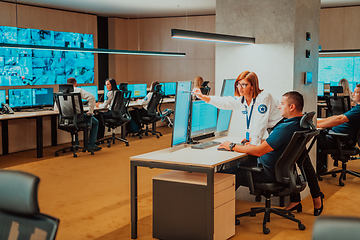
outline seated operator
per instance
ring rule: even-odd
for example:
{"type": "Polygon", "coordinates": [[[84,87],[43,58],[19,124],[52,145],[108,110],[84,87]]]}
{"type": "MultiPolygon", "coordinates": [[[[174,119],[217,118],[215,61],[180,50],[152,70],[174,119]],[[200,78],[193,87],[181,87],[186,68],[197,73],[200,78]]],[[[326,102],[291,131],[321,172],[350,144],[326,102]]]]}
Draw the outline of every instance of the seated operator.
{"type": "MultiPolygon", "coordinates": [[[[240,162],[239,165],[251,167],[257,166],[261,167],[265,170],[261,172],[253,172],[252,175],[255,182],[272,182],[276,181],[275,170],[275,164],[286,148],[292,137],[295,131],[300,131],[305,130],[300,127],[300,121],[303,115],[302,111],[304,103],[303,97],[299,92],[291,91],[284,94],[279,107],[282,117],[287,118],[283,122],[278,124],[270,134],[268,138],[259,145],[253,145],[249,144],[245,145],[237,145],[228,141],[221,144],[218,148],[225,148],[232,151],[246,153],[257,157],[251,158],[246,161],[240,162]]],[[[236,189],[241,185],[248,186],[248,183],[246,171],[235,167],[229,169],[225,169],[223,172],[234,174],[236,174],[236,189]]]]}
{"type": "MultiPolygon", "coordinates": [[[[336,133],[341,133],[348,134],[348,137],[343,139],[342,140],[344,144],[349,146],[351,141],[356,141],[356,137],[357,133],[360,129],[360,84],[358,84],[352,94],[353,96],[353,102],[357,104],[350,110],[341,115],[332,116],[324,119],[319,119],[317,122],[317,128],[331,128],[332,131],[336,133]]],[[[317,156],[317,162],[318,172],[324,172],[326,169],[323,167],[327,165],[327,154],[322,154],[321,150],[330,149],[336,149],[336,141],[330,135],[323,131],[319,136],[317,142],[317,147],[318,151],[317,156]]]]}
{"type": "MultiPolygon", "coordinates": [[[[92,117],[92,125],[90,131],[88,143],[88,148],[89,150],[98,151],[102,149],[102,148],[98,146],[97,147],[95,143],[96,141],[99,124],[98,120],[94,117],[93,113],[96,103],[95,98],[93,95],[86,91],[80,88],[77,88],[77,83],[76,79],[71,77],[67,79],[67,83],[73,85],[74,87],[74,91],[75,93],[79,93],[81,94],[81,98],[88,101],[89,111],[85,114],[92,117]]],[[[74,140],[78,146],[78,139],[74,140]]],[[[85,122],[88,119],[84,118],[85,122]]],[[[57,108],[55,105],[55,110],[57,110],[57,108]]]]}

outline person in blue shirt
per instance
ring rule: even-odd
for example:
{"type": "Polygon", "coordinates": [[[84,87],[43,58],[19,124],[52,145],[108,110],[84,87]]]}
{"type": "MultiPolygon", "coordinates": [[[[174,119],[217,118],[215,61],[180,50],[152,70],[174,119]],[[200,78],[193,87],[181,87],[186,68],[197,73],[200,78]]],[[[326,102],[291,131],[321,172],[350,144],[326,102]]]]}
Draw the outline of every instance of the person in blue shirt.
{"type": "MultiPolygon", "coordinates": [[[[343,140],[344,145],[351,145],[350,142],[352,141],[356,142],[356,137],[357,133],[360,129],[360,84],[358,84],[352,94],[353,96],[353,100],[356,104],[352,109],[348,111],[341,115],[337,115],[322,119],[317,120],[317,128],[326,128],[336,133],[344,133],[349,135],[349,137],[344,139],[343,140]]],[[[317,158],[317,168],[318,172],[326,171],[327,159],[327,154],[322,154],[322,150],[331,149],[336,148],[336,143],[332,136],[327,134],[327,132],[323,132],[318,136],[317,147],[318,151],[317,158]]]]}

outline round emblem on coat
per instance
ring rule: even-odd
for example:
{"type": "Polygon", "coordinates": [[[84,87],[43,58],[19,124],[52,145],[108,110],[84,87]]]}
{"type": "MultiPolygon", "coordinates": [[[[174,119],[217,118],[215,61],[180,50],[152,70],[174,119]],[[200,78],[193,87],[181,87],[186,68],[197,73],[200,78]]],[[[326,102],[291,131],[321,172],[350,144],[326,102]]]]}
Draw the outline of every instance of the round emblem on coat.
{"type": "Polygon", "coordinates": [[[262,104],[258,106],[258,109],[259,113],[263,114],[267,112],[267,106],[264,104],[262,104]]]}

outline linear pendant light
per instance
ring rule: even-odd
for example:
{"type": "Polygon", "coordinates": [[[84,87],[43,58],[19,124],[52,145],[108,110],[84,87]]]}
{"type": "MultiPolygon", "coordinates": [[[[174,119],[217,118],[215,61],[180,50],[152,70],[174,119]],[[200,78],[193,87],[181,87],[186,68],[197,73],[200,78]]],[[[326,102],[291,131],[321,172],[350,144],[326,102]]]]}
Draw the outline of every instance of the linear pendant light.
{"type": "Polygon", "coordinates": [[[18,44],[0,43],[0,47],[13,48],[29,49],[44,50],[66,51],[86,52],[95,53],[116,54],[138,55],[164,56],[185,57],[186,53],[170,52],[164,52],[146,51],[142,51],[122,50],[110,49],[88,48],[82,48],[68,47],[46,46],[28,45],[18,44]]]}
{"type": "Polygon", "coordinates": [[[180,39],[195,40],[203,41],[220,42],[224,43],[243,44],[255,44],[255,38],[250,37],[246,37],[231,35],[220,34],[204,32],[186,30],[178,29],[171,29],[171,37],[174,38],[180,39]]]}
{"type": "Polygon", "coordinates": [[[323,55],[338,54],[360,54],[360,49],[349,49],[345,50],[323,50],[319,51],[319,55],[323,55]]]}

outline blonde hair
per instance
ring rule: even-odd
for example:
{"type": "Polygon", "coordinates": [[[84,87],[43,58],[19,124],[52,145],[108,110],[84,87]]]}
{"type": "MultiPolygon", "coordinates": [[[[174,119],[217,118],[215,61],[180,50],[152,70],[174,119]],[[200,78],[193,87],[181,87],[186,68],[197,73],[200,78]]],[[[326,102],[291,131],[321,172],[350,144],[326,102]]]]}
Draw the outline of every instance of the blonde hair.
{"type": "Polygon", "coordinates": [[[252,97],[253,99],[257,97],[263,90],[259,88],[259,84],[257,75],[253,72],[245,71],[243,71],[237,78],[234,85],[235,89],[234,95],[236,96],[240,96],[240,94],[236,86],[238,82],[244,79],[245,79],[250,83],[254,90],[253,89],[252,97]]]}
{"type": "Polygon", "coordinates": [[[339,81],[339,86],[342,86],[343,88],[343,93],[337,95],[344,96],[351,96],[352,94],[350,90],[349,83],[347,79],[344,78],[339,81]]]}
{"type": "Polygon", "coordinates": [[[203,79],[203,78],[199,76],[194,79],[194,84],[196,88],[201,88],[202,87],[203,79]]]}

